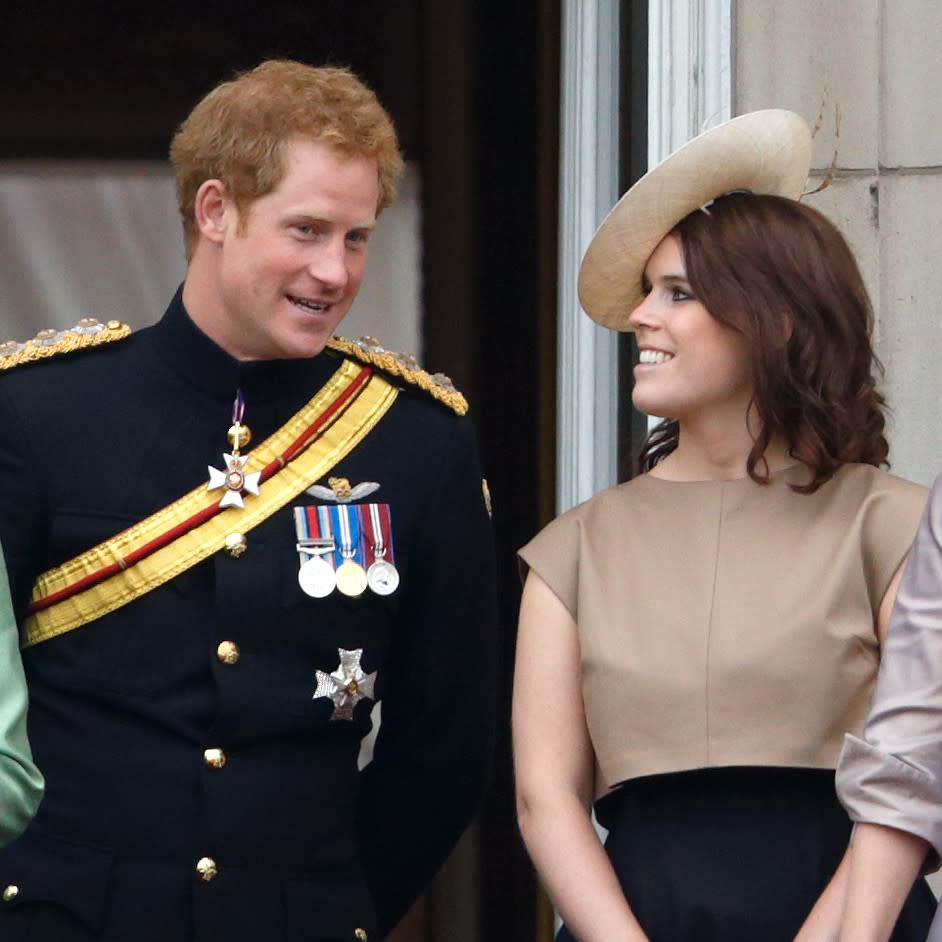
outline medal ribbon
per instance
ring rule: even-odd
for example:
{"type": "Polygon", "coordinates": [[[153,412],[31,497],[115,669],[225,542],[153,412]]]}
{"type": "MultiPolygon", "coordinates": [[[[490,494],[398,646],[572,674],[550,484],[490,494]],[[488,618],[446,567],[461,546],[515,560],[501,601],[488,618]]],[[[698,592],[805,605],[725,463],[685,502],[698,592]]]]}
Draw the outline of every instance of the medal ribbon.
{"type": "Polygon", "coordinates": [[[317,513],[317,508],[310,506],[293,507],[296,534],[298,543],[297,547],[301,564],[313,556],[330,557],[332,549],[323,549],[317,544],[325,541],[333,542],[329,526],[325,529],[322,525],[317,513]]]}
{"type": "Polygon", "coordinates": [[[380,504],[371,503],[357,506],[361,527],[367,538],[366,551],[367,560],[370,565],[379,558],[393,564],[394,558],[392,542],[391,517],[388,504],[384,503],[380,504]]]}
{"type": "Polygon", "coordinates": [[[318,509],[328,511],[337,544],[336,554],[338,558],[338,565],[347,559],[351,559],[362,566],[363,555],[360,545],[359,527],[355,508],[347,504],[338,504],[318,509]]]}

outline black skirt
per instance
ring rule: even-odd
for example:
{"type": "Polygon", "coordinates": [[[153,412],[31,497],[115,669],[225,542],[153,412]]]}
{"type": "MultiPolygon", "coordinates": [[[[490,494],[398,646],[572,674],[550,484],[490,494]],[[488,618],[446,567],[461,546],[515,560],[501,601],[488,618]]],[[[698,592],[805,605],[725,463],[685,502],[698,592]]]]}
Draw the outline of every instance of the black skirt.
{"type": "MultiPolygon", "coordinates": [[[[596,804],[598,820],[609,830],[605,848],[636,918],[652,942],[791,942],[843,857],[852,825],[836,797],[833,771],[784,768],[731,768],[698,770],[630,781],[596,804]]],[[[935,899],[925,880],[918,881],[906,903],[890,942],[925,942],[935,908],[935,899]]],[[[573,942],[574,936],[564,926],[557,937],[558,942],[573,942]]]]}

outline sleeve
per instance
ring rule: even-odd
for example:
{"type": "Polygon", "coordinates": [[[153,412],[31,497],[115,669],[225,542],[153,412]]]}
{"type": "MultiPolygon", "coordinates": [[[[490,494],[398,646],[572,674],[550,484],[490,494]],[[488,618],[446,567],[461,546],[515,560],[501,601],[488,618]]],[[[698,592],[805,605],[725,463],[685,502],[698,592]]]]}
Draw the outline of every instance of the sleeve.
{"type": "Polygon", "coordinates": [[[43,778],[33,763],[26,732],[27,690],[18,647],[18,633],[7,590],[5,564],[0,556],[0,685],[0,846],[7,844],[22,832],[37,809],[43,792],[43,778]]]}
{"type": "Polygon", "coordinates": [[[523,577],[530,568],[541,578],[560,600],[573,617],[577,619],[578,598],[579,548],[582,528],[578,508],[553,520],[528,543],[518,551],[523,577]]]}
{"type": "Polygon", "coordinates": [[[402,603],[400,630],[390,661],[381,707],[382,718],[371,763],[362,771],[357,814],[361,857],[383,935],[392,929],[444,861],[473,816],[482,797],[490,768],[496,709],[497,606],[491,525],[484,503],[479,463],[469,421],[456,419],[452,440],[417,532],[410,565],[414,575],[402,603]]]}
{"type": "Polygon", "coordinates": [[[862,739],[847,734],[837,773],[837,790],[840,798],[852,820],[884,825],[920,836],[934,848],[936,866],[942,851],[942,475],[932,488],[901,582],[883,648],[874,699],[862,739]]]}

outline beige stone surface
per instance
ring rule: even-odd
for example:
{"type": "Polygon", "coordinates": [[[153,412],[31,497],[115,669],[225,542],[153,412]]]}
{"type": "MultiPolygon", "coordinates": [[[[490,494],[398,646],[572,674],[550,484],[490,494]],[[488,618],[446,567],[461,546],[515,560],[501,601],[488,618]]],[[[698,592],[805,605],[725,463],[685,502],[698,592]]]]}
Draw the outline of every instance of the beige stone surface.
{"type": "Polygon", "coordinates": [[[883,174],[880,181],[880,249],[881,283],[878,306],[880,325],[878,350],[886,369],[886,394],[893,411],[890,439],[894,473],[928,484],[942,468],[942,372],[939,368],[939,356],[942,346],[942,228],[938,223],[938,208],[942,203],[942,173],[909,175],[883,174]]]}
{"type": "Polygon", "coordinates": [[[935,0],[883,0],[881,164],[890,167],[924,167],[942,164],[942,61],[942,4],[935,0]]]}
{"type": "Polygon", "coordinates": [[[839,104],[842,116],[838,156],[840,167],[855,169],[877,168],[879,134],[880,0],[749,0],[736,5],[736,58],[735,109],[737,113],[768,107],[784,107],[797,111],[813,123],[818,115],[826,87],[830,103],[825,123],[815,140],[813,163],[817,167],[829,166],[834,152],[834,103],[839,104]]]}
{"type": "MultiPolygon", "coordinates": [[[[824,214],[840,229],[854,253],[875,308],[878,302],[880,283],[880,262],[878,228],[878,199],[876,175],[868,174],[837,178],[822,192],[805,197],[803,201],[824,214]]],[[[813,188],[820,183],[820,179],[812,177],[808,188],[813,188]]]]}

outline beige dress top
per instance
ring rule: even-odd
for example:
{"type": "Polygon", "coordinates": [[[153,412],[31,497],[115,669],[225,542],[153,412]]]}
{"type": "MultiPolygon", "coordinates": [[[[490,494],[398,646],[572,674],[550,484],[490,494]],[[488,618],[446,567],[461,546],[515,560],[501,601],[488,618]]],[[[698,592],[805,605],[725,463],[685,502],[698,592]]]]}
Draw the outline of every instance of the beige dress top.
{"type": "Polygon", "coordinates": [[[805,479],[800,466],[776,473],[767,487],[750,480],[674,482],[646,475],[601,493],[553,521],[519,552],[522,560],[545,581],[576,620],[581,653],[581,682],[588,728],[596,756],[596,797],[619,783],[640,776],[719,766],[835,767],[845,732],[863,730],[879,661],[874,615],[914,536],[926,495],[926,489],[866,465],[847,465],[811,496],[794,492],[788,485],[805,479]]]}

